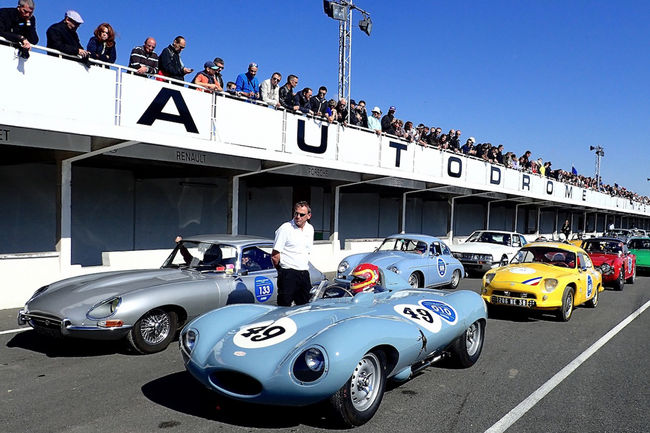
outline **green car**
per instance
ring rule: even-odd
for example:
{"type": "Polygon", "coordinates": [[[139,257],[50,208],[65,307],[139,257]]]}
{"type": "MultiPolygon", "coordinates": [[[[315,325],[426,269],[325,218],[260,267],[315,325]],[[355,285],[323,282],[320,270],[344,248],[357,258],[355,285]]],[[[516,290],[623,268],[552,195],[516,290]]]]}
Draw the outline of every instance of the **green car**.
{"type": "Polygon", "coordinates": [[[636,255],[636,266],[638,270],[642,270],[647,272],[650,271],[650,237],[644,236],[646,237],[632,237],[628,242],[628,248],[632,254],[636,255]]]}

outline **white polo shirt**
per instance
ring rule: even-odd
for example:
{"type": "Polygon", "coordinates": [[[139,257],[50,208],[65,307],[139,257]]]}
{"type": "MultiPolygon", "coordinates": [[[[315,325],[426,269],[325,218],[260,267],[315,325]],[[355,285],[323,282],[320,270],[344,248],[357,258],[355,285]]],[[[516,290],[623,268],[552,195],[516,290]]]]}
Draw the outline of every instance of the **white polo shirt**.
{"type": "Polygon", "coordinates": [[[312,225],[307,221],[302,229],[298,227],[293,219],[279,226],[275,233],[275,239],[273,249],[280,252],[280,267],[297,270],[309,270],[309,256],[313,246],[314,230],[312,225]]]}

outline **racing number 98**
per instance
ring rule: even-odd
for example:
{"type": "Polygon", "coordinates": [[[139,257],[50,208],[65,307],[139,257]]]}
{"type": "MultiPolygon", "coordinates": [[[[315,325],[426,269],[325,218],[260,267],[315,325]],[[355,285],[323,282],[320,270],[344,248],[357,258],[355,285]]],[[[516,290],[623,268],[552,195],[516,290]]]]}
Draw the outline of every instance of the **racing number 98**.
{"type": "Polygon", "coordinates": [[[412,317],[413,319],[418,320],[423,320],[429,323],[433,323],[434,320],[430,313],[424,308],[418,308],[414,311],[409,307],[404,307],[403,313],[408,315],[412,317]]]}

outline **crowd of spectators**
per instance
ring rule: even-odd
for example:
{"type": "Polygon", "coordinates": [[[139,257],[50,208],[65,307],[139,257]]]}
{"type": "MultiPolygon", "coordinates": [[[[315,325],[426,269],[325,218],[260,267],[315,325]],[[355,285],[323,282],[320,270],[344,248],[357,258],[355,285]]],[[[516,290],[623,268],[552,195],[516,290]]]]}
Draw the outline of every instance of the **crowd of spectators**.
{"type": "MultiPolygon", "coordinates": [[[[505,152],[502,143],[495,146],[488,142],[476,143],[475,137],[470,137],[461,145],[461,130],[451,129],[445,134],[440,126],[426,126],[421,123],[415,128],[413,121],[395,118],[396,107],[390,106],[385,116],[379,107],[375,106],[368,117],[365,101],[352,99],[348,102],[345,98],[327,99],[327,88],[321,85],[315,95],[309,86],[298,90],[298,75],[288,74],[285,85],[279,86],[283,74],[274,71],[269,78],[259,82],[257,77],[258,67],[257,63],[250,63],[246,72],[237,75],[236,80],[227,82],[225,89],[222,74],[225,64],[223,58],[217,57],[205,62],[201,71],[194,75],[192,82],[200,92],[222,92],[267,104],[272,107],[310,115],[328,122],[335,122],[369,129],[378,134],[388,134],[418,145],[465,155],[510,168],[550,178],[576,186],[598,190],[613,196],[623,197],[633,201],[650,204],[650,198],[637,194],[618,185],[599,184],[595,178],[579,175],[573,167],[571,172],[552,168],[552,163],[541,158],[534,159],[530,150],[518,157],[514,152],[505,152]]],[[[47,31],[47,47],[69,55],[89,65],[88,58],[108,63],[116,63],[115,31],[109,23],[102,23],[96,28],[85,49],[81,45],[77,30],[84,22],[80,14],[73,10],[67,10],[62,21],[49,27],[47,31]]],[[[143,45],[134,47],[131,52],[129,66],[133,73],[158,79],[172,78],[174,83],[181,85],[187,75],[195,71],[185,66],[181,58],[181,52],[187,47],[184,36],[177,36],[158,56],[155,52],[156,40],[152,37],[147,37],[143,45]]],[[[20,55],[27,60],[32,45],[38,43],[33,0],[19,0],[16,8],[0,8],[0,35],[18,48],[20,55]]]]}

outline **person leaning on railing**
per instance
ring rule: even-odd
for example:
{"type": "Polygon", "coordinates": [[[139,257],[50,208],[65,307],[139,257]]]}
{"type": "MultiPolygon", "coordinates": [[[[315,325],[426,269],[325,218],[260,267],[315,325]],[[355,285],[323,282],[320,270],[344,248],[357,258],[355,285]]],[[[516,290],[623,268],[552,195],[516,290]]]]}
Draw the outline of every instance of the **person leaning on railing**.
{"type": "Polygon", "coordinates": [[[94,34],[90,39],[87,45],[87,50],[90,54],[90,58],[102,61],[108,63],[115,63],[116,59],[115,33],[111,25],[107,23],[102,23],[95,29],[94,34]]]}
{"type": "Polygon", "coordinates": [[[36,22],[33,14],[35,7],[33,0],[19,0],[17,8],[0,8],[0,36],[17,45],[22,58],[28,58],[31,45],[37,44],[39,40],[36,30],[36,22]]]}
{"type": "Polygon", "coordinates": [[[47,47],[72,56],[77,56],[84,60],[88,61],[89,52],[83,49],[78,36],[77,30],[84,21],[79,13],[73,10],[68,10],[65,14],[64,19],[60,22],[54,24],[47,29],[47,47]]]}
{"type": "Polygon", "coordinates": [[[154,75],[158,73],[158,56],[154,51],[156,47],[156,41],[153,37],[148,37],[142,46],[137,46],[132,49],[129,62],[129,67],[137,70],[137,74],[143,75],[148,74],[154,75]]]}

